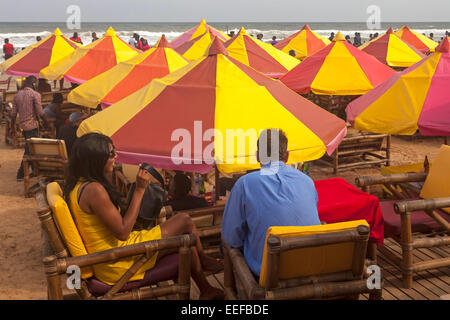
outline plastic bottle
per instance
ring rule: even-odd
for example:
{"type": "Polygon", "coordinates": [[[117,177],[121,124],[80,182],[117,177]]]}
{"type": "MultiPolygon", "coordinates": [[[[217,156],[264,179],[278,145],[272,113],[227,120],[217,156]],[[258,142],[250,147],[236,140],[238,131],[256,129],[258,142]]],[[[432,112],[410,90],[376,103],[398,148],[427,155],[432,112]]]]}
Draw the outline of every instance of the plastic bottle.
{"type": "Polygon", "coordinates": [[[199,195],[200,187],[200,179],[198,174],[196,173],[194,173],[194,177],[193,194],[194,196],[198,196],[199,195]]]}
{"type": "Polygon", "coordinates": [[[306,161],[303,166],[303,172],[304,174],[309,175],[309,165],[306,161]]]}
{"type": "Polygon", "coordinates": [[[199,193],[200,195],[204,195],[206,192],[205,186],[204,184],[204,180],[205,180],[203,176],[202,174],[199,188],[199,193]]]}

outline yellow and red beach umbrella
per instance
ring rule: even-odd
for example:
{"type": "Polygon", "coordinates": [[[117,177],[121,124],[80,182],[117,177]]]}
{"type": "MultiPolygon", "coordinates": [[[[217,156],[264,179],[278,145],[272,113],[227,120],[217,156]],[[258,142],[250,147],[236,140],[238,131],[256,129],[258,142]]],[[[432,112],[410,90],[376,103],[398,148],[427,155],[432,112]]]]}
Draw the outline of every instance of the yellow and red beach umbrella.
{"type": "Polygon", "coordinates": [[[385,34],[375,39],[360,46],[359,49],[376,57],[381,62],[391,67],[408,67],[421,60],[426,57],[426,56],[414,47],[403,41],[396,35],[391,26],[385,34]]]}
{"type": "Polygon", "coordinates": [[[157,46],[150,49],[129,60],[120,63],[108,70],[82,84],[71,91],[68,97],[68,101],[80,105],[92,108],[96,108],[98,104],[106,107],[124,98],[145,86],[154,79],[162,77],[188,64],[188,61],[172,49],[169,44],[164,35],[163,35],[158,42],[157,46]]]}
{"type": "Polygon", "coordinates": [[[175,49],[184,43],[196,38],[202,35],[207,31],[211,32],[213,36],[217,36],[218,37],[223,41],[229,40],[229,36],[222,32],[208,25],[204,19],[202,19],[199,25],[195,26],[194,28],[190,29],[175,39],[170,43],[171,47],[175,49]]]}
{"type": "Polygon", "coordinates": [[[288,54],[291,50],[295,50],[295,57],[303,61],[306,57],[315,53],[330,44],[330,42],[327,38],[320,35],[316,33],[311,30],[308,24],[305,24],[301,30],[286,38],[274,45],[274,47],[288,54]]]}
{"type": "MultiPolygon", "coordinates": [[[[176,48],[175,50],[185,58],[190,61],[194,61],[203,56],[210,45],[214,36],[212,32],[209,30],[203,34],[191,40],[184,43],[176,48]]],[[[222,41],[220,37],[218,39],[222,41]]]]}
{"type": "Polygon", "coordinates": [[[102,38],[86,46],[78,48],[71,54],[41,70],[39,77],[53,80],[57,80],[63,77],[67,81],[74,83],[82,83],[109,69],[119,63],[138,55],[141,51],[131,46],[118,37],[111,26],[102,38]]]}
{"type": "Polygon", "coordinates": [[[1,64],[0,65],[0,72],[12,75],[25,77],[31,75],[38,77],[41,70],[49,65],[58,61],[74,52],[75,49],[79,47],[79,45],[65,37],[57,27],[52,34],[38,42],[29,46],[1,64]]]}
{"type": "Polygon", "coordinates": [[[237,34],[225,43],[229,56],[248,66],[252,67],[265,75],[274,78],[278,78],[299,64],[299,60],[280,50],[269,44],[254,38],[248,34],[244,28],[241,28],[238,34],[237,34]]]}
{"type": "Polygon", "coordinates": [[[342,34],[339,31],[332,42],[327,46],[313,55],[307,58],[296,67],[279,79],[287,86],[296,92],[302,94],[306,94],[310,92],[321,95],[362,95],[385,81],[395,73],[392,69],[383,64],[374,57],[360,50],[346,41],[342,34]]]}
{"type": "Polygon", "coordinates": [[[222,43],[216,38],[203,58],[197,60],[162,78],[153,80],[150,84],[126,98],[83,121],[78,130],[78,136],[91,132],[100,132],[111,137],[119,155],[118,161],[123,163],[138,164],[145,161],[159,168],[174,169],[206,173],[216,164],[221,172],[235,172],[260,167],[256,160],[257,139],[261,130],[272,128],[281,128],[288,136],[289,164],[320,158],[325,152],[332,153],[346,134],[345,122],[293,92],[281,83],[266,76],[228,56],[227,52],[222,43]]]}
{"type": "Polygon", "coordinates": [[[417,49],[423,53],[432,53],[438,45],[438,43],[419,33],[410,29],[408,26],[404,26],[394,33],[404,41],[413,46],[417,49]]]}
{"type": "Polygon", "coordinates": [[[412,135],[419,129],[422,135],[443,136],[450,136],[450,40],[447,36],[436,49],[435,53],[400,73],[396,74],[387,81],[373,90],[349,104],[346,111],[348,120],[356,129],[385,134],[412,135]]]}

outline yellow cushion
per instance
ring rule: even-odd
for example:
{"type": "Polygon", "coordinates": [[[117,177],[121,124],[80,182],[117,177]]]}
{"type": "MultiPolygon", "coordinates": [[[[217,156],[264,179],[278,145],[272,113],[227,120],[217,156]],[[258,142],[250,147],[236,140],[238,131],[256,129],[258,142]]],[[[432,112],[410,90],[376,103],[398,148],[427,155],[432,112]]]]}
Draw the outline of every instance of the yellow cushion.
{"type": "MultiPolygon", "coordinates": [[[[450,197],[450,146],[442,145],[438,153],[433,162],[433,165],[430,170],[420,194],[420,197],[425,199],[429,198],[433,198],[450,197]]],[[[450,213],[450,208],[443,209],[449,213],[450,213]]]]}
{"type": "MultiPolygon", "coordinates": [[[[77,228],[74,222],[66,201],[62,198],[62,190],[57,182],[52,182],[47,185],[47,201],[55,217],[65,242],[72,256],[80,256],[88,254],[77,228]]],[[[86,267],[81,269],[83,280],[93,276],[93,271],[91,267],[86,267]]]]}
{"type": "MultiPolygon", "coordinates": [[[[336,244],[324,246],[297,249],[284,252],[280,254],[279,275],[280,280],[345,271],[352,269],[354,242],[347,242],[349,243],[336,244]]],[[[365,220],[356,220],[347,222],[310,226],[270,227],[267,232],[266,237],[259,283],[261,287],[265,287],[266,281],[268,276],[267,261],[268,257],[267,246],[267,240],[270,235],[277,236],[281,238],[297,237],[318,234],[337,232],[353,229],[360,225],[370,226],[365,220]]]]}

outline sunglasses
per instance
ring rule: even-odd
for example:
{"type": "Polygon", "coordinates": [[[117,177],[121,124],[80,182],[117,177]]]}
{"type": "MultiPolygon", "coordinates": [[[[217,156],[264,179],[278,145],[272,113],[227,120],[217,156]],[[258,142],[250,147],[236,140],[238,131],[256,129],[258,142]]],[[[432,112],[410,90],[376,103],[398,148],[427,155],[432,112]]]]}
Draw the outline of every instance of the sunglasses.
{"type": "Polygon", "coordinates": [[[116,150],[114,147],[109,153],[109,158],[113,158],[116,157],[117,153],[116,154],[116,150]]]}

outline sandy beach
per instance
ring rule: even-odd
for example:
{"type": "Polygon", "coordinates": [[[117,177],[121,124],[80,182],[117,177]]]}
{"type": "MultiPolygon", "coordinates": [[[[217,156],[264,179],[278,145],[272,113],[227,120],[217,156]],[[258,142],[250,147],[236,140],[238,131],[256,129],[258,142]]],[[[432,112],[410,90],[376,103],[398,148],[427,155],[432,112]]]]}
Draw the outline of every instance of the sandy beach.
{"type": "MultiPolygon", "coordinates": [[[[15,176],[23,154],[23,148],[14,148],[4,143],[5,124],[1,124],[0,129],[0,221],[0,283],[0,299],[46,299],[46,285],[42,257],[41,234],[40,225],[36,212],[36,203],[34,198],[27,198],[23,197],[24,191],[23,182],[17,182],[15,176]]],[[[409,137],[393,136],[392,140],[391,153],[392,165],[400,165],[423,161],[426,154],[432,162],[443,140],[439,137],[423,137],[419,136],[409,137]]],[[[375,175],[379,173],[379,168],[367,168],[342,171],[337,176],[341,177],[353,184],[355,177],[365,175],[375,175]]],[[[315,180],[333,177],[332,168],[311,163],[310,176],[315,180]]]]}

